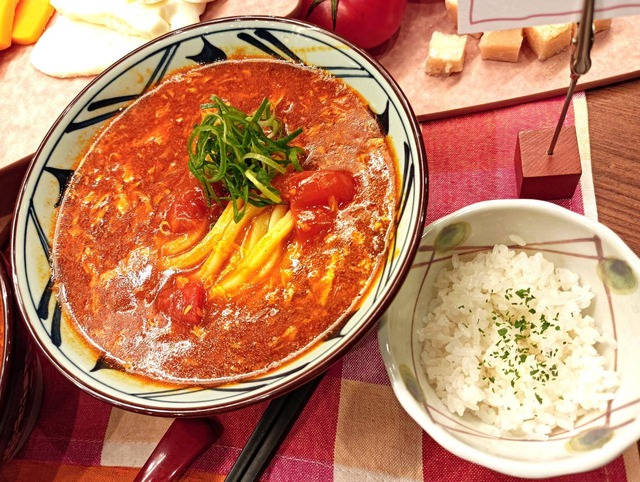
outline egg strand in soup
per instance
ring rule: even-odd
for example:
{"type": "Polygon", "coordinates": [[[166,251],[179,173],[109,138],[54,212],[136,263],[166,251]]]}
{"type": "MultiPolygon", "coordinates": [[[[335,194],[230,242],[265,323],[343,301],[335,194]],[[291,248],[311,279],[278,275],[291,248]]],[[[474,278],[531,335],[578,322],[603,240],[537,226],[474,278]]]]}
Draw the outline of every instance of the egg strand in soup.
{"type": "Polygon", "coordinates": [[[395,156],[373,113],[355,91],[326,72],[282,61],[241,58],[178,72],[136,101],[103,130],[80,161],[59,208],[52,249],[54,278],[63,314],[98,354],[136,375],[170,383],[214,385],[254,376],[284,363],[340,327],[356,309],[372,280],[378,275],[391,242],[398,193],[395,156]],[[259,139],[241,153],[237,144],[219,145],[233,129],[238,139],[259,139]],[[237,121],[209,119],[229,110],[237,121]],[[248,132],[250,118],[260,122],[260,131],[248,132]],[[267,155],[260,146],[280,146],[267,155]],[[219,136],[209,133],[224,125],[219,136]],[[206,169],[192,171],[196,162],[206,169]]]}

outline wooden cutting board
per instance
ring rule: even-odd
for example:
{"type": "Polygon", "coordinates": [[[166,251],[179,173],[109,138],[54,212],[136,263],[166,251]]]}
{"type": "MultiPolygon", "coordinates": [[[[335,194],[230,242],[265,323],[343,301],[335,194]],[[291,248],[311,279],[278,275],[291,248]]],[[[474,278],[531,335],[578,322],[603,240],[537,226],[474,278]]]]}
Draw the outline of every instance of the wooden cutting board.
{"type": "MultiPolygon", "coordinates": [[[[455,33],[454,23],[448,18],[443,0],[428,0],[424,1],[409,1],[401,28],[394,38],[375,56],[389,71],[403,89],[419,119],[426,120],[489,109],[566,93],[569,82],[570,49],[541,63],[527,46],[523,46],[518,63],[512,63],[482,60],[478,47],[479,40],[469,36],[467,43],[465,64],[462,73],[444,77],[433,77],[425,74],[424,69],[430,36],[436,30],[446,33],[455,33]]],[[[640,16],[614,19],[611,30],[598,33],[592,51],[592,66],[588,74],[582,77],[578,84],[578,90],[604,85],[618,81],[640,76],[640,16]]]]}
{"type": "MultiPolygon", "coordinates": [[[[560,94],[568,86],[570,53],[566,52],[540,63],[528,48],[524,48],[518,64],[482,61],[477,48],[478,39],[469,38],[464,72],[445,78],[431,77],[423,73],[429,39],[435,29],[449,34],[454,32],[453,23],[447,18],[443,0],[409,0],[401,29],[388,43],[373,54],[391,73],[403,89],[420,121],[482,110],[560,94]]],[[[0,111],[3,117],[0,132],[0,167],[7,165],[35,151],[49,128],[69,103],[92,78],[87,77],[67,79],[59,79],[46,76],[33,68],[29,62],[30,47],[14,46],[0,53],[0,111]]],[[[611,31],[597,34],[592,56],[593,68],[579,83],[579,89],[606,84],[640,75],[640,17],[622,19],[615,19],[611,31]]],[[[208,19],[243,14],[291,16],[295,14],[299,4],[298,0],[217,0],[209,4],[203,18],[208,19]]]]}

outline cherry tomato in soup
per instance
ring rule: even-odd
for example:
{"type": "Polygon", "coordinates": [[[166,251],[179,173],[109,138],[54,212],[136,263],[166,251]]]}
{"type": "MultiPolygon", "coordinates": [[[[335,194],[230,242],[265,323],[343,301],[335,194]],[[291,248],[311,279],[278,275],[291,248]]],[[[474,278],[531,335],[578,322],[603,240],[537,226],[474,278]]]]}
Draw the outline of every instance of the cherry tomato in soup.
{"type": "Polygon", "coordinates": [[[302,0],[301,18],[305,20],[341,35],[363,49],[371,49],[380,45],[393,36],[400,26],[406,7],[407,0],[302,0]],[[331,14],[335,3],[336,7],[335,17],[331,14]]]}
{"type": "Polygon", "coordinates": [[[292,209],[297,210],[307,207],[316,206],[339,207],[352,201],[355,193],[355,182],[351,173],[347,171],[335,170],[322,170],[318,171],[305,171],[291,174],[285,177],[281,192],[283,199],[288,200],[292,209]]]}
{"type": "Polygon", "coordinates": [[[322,170],[318,171],[304,171],[286,175],[273,181],[280,192],[283,200],[288,201],[296,222],[296,232],[301,240],[307,240],[314,236],[331,228],[338,209],[352,201],[355,194],[355,180],[350,172],[338,170],[322,170]]]}
{"type": "Polygon", "coordinates": [[[173,233],[181,233],[192,230],[201,223],[209,224],[209,216],[218,217],[222,210],[218,204],[212,204],[210,208],[206,202],[202,192],[198,190],[189,190],[174,201],[167,213],[167,221],[173,233]]]}
{"type": "Polygon", "coordinates": [[[199,281],[189,280],[182,284],[180,281],[171,283],[163,288],[158,295],[157,304],[161,311],[168,314],[172,320],[182,324],[190,326],[196,325],[203,319],[206,294],[203,284],[199,281]]]}
{"type": "Polygon", "coordinates": [[[299,239],[303,241],[306,241],[321,233],[328,231],[333,224],[335,217],[335,212],[333,212],[327,207],[322,206],[318,207],[309,208],[296,212],[296,232],[299,239]]]}

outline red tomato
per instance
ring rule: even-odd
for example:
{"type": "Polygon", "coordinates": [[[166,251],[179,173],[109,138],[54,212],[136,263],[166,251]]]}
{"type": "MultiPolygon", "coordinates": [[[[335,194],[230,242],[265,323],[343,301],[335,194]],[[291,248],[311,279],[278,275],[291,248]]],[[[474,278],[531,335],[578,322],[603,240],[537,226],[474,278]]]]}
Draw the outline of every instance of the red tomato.
{"type": "Polygon", "coordinates": [[[330,229],[333,223],[336,214],[326,207],[314,207],[295,212],[296,222],[296,233],[299,239],[306,241],[311,238],[330,229]]]}
{"type": "Polygon", "coordinates": [[[299,238],[307,240],[314,236],[331,228],[338,209],[352,201],[355,194],[355,180],[350,172],[337,170],[322,170],[320,171],[308,171],[298,172],[277,178],[274,183],[281,193],[282,198],[289,202],[291,210],[296,220],[296,230],[299,238]]]}
{"type": "Polygon", "coordinates": [[[174,321],[187,325],[196,325],[201,321],[204,314],[204,307],[206,299],[206,294],[202,282],[190,280],[185,285],[180,288],[175,282],[168,285],[158,294],[157,305],[159,310],[165,313],[174,321]]]}
{"type": "Polygon", "coordinates": [[[191,190],[180,196],[170,208],[167,214],[167,221],[173,233],[180,233],[192,230],[196,226],[201,223],[209,223],[209,214],[219,216],[221,209],[217,204],[212,204],[211,208],[209,208],[201,191],[197,190],[191,190]]]}
{"type": "Polygon", "coordinates": [[[308,10],[315,0],[303,0],[301,9],[300,18],[314,24],[337,33],[361,48],[366,49],[371,49],[380,45],[389,39],[399,28],[404,15],[407,0],[323,0],[313,8],[309,15],[308,10]],[[335,29],[332,17],[332,1],[337,2],[337,11],[335,21],[335,29]]]}
{"type": "Polygon", "coordinates": [[[321,170],[319,171],[306,171],[293,173],[284,177],[281,190],[281,194],[284,199],[290,202],[292,209],[297,210],[307,207],[318,206],[324,206],[332,208],[339,207],[352,201],[355,193],[355,182],[351,173],[347,171],[333,170],[321,170]]]}

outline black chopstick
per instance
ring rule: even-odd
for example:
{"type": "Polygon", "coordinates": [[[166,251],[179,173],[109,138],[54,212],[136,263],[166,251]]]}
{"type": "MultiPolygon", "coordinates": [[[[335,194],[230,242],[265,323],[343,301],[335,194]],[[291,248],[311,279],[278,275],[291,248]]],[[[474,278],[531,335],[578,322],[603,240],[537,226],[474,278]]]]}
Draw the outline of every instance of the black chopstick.
{"type": "Polygon", "coordinates": [[[271,401],[266,409],[257,425],[227,476],[224,482],[248,482],[257,480],[266,468],[283,440],[316,388],[322,376],[318,376],[313,380],[286,394],[271,401]]]}

